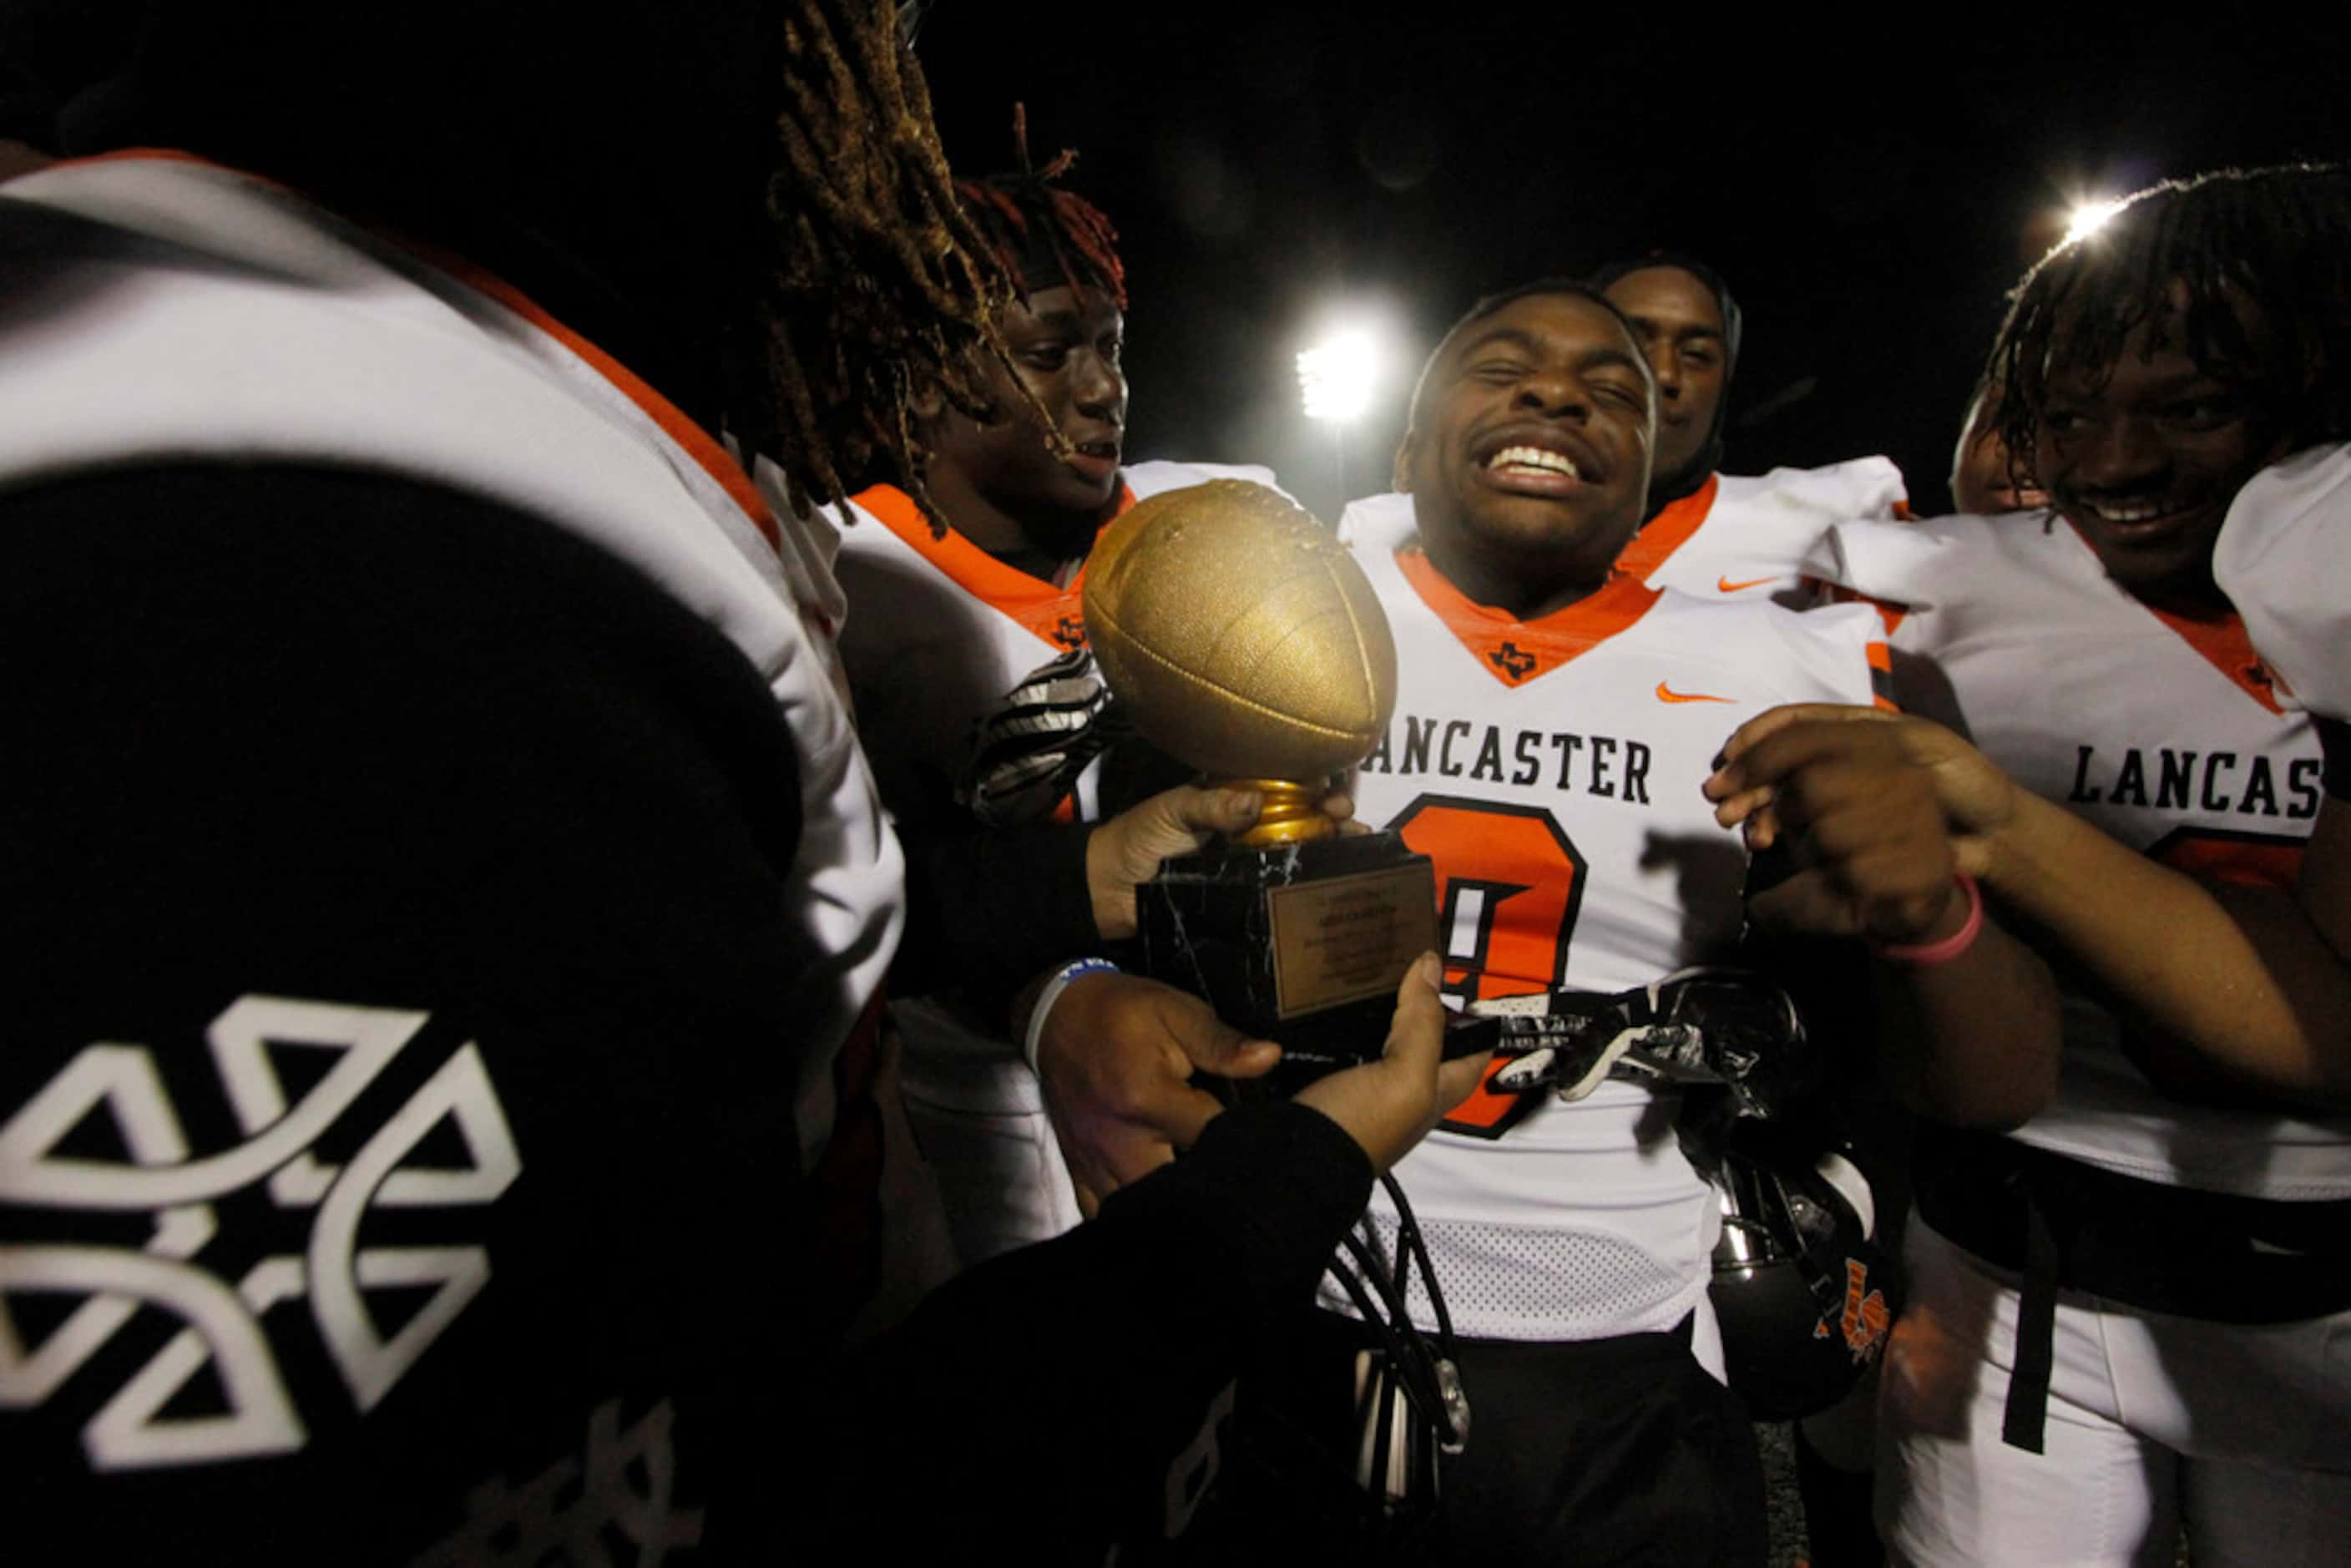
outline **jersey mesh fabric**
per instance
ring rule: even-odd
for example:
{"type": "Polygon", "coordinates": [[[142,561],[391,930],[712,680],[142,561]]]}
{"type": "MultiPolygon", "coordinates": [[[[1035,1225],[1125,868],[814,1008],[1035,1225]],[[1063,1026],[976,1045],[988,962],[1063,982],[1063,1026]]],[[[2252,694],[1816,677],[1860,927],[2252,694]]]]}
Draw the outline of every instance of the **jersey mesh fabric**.
{"type": "MultiPolygon", "coordinates": [[[[1449,1312],[1459,1325],[1540,1322],[1548,1338],[1583,1339],[1670,1329],[1692,1310],[1705,1287],[1682,1270],[1664,1266],[1649,1249],[1619,1237],[1599,1233],[1416,1216],[1431,1255],[1445,1259],[1439,1282],[1449,1312]]],[[[1364,1221],[1374,1255],[1394,1260],[1398,1225],[1393,1214],[1375,1211],[1364,1221]]],[[[1433,1325],[1435,1313],[1417,1270],[1403,1271],[1406,1307],[1416,1322],[1433,1325]]],[[[1343,1288],[1326,1279],[1322,1291],[1322,1304],[1334,1310],[1353,1311],[1343,1288]]],[[[1485,1337],[1518,1337],[1488,1333],[1485,1337]]]]}

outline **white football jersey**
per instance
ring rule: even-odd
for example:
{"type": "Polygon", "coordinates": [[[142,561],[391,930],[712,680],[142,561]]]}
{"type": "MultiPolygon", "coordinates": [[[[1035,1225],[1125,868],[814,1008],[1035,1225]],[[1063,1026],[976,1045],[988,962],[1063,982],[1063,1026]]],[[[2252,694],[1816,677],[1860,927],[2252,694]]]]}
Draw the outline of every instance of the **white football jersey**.
{"type": "MultiPolygon", "coordinates": [[[[1723,741],[1747,718],[1788,701],[1872,702],[1876,615],[1856,605],[1798,615],[1770,603],[1708,603],[1619,576],[1592,598],[1530,624],[1466,600],[1418,551],[1356,550],[1386,611],[1398,650],[1399,698],[1386,735],[1356,778],[1358,814],[1435,859],[1448,990],[1479,1001],[1568,988],[1610,992],[1653,981],[1683,966],[1728,957],[1740,933],[1746,858],[1738,831],[1719,827],[1699,789],[1723,741]]],[[[1702,1300],[1719,1223],[1715,1196],[1677,1143],[1671,1098],[1629,1083],[1606,1082],[1580,1103],[1546,1099],[1498,1139],[1439,1130],[1399,1166],[1460,1333],[1479,1337],[1560,1341],[1670,1328],[1702,1300]]],[[[1455,1118],[1490,1128],[1511,1102],[1480,1092],[1455,1118]]]]}
{"type": "MultiPolygon", "coordinates": [[[[846,595],[847,613],[839,642],[853,691],[860,732],[892,809],[901,812],[923,799],[943,799],[969,759],[974,727],[1028,676],[1055,658],[1084,645],[1081,564],[1064,584],[1046,582],[995,559],[957,533],[936,534],[912,498],[893,486],[879,485],[852,498],[852,525],[839,528],[839,556],[832,565],[846,595]]],[[[1262,467],[1149,462],[1123,468],[1119,513],[1150,496],[1227,477],[1274,486],[1274,475],[1262,467]]]]}
{"type": "MultiPolygon", "coordinates": [[[[970,757],[975,728],[1025,678],[1053,659],[1084,645],[1081,564],[1064,584],[1049,583],[999,561],[957,533],[936,534],[911,497],[883,485],[852,498],[852,525],[841,529],[836,568],[849,607],[841,639],[863,744],[893,812],[947,799],[970,757]]],[[[1024,1067],[1018,1044],[996,1030],[972,1030],[948,1007],[909,998],[892,1006],[911,1059],[941,1053],[993,1058],[1024,1067]]],[[[1149,462],[1123,468],[1119,514],[1147,497],[1225,477],[1275,486],[1273,473],[1262,467],[1149,462]]],[[[1074,806],[1081,821],[1092,819],[1094,768],[1079,779],[1074,806]]],[[[1019,1099],[1031,1098],[1032,1086],[1015,1086],[1019,1099]]]]}
{"type": "Polygon", "coordinates": [[[234,461],[308,462],[375,470],[472,492],[552,522],[633,566],[726,635],[766,681],[798,750],[804,823],[787,906],[827,963],[805,977],[810,1051],[801,1064],[799,1119],[803,1155],[812,1165],[831,1138],[834,1060],[865,1014],[898,944],[904,866],[848,718],[781,565],[782,533],[753,482],[718,444],[636,377],[499,280],[445,257],[430,263],[268,183],[174,154],[133,154],[66,164],[10,181],[0,199],[47,214],[82,274],[104,308],[78,311],[73,330],[27,335],[0,371],[0,481],[18,482],[170,453],[234,461]]]}
{"type": "MultiPolygon", "coordinates": [[[[1047,582],[999,561],[957,533],[937,533],[909,496],[886,485],[854,497],[850,525],[840,528],[837,570],[848,600],[841,644],[864,744],[890,807],[910,829],[914,813],[956,812],[955,789],[972,758],[977,727],[1036,670],[1084,644],[1081,563],[1061,583],[1047,582]]],[[[893,998],[889,1014],[903,1043],[902,1082],[907,1113],[941,1191],[953,1245],[966,1265],[1063,1232],[1080,1222],[1073,1185],[1044,1110],[1041,1089],[1018,1042],[947,996],[904,996],[893,998]]],[[[1123,469],[1119,513],[1148,496],[1226,477],[1273,486],[1268,469],[1148,462],[1123,469]]],[[[1065,806],[1081,821],[1095,817],[1098,763],[1079,773],[1065,806]]]]}
{"type": "MultiPolygon", "coordinates": [[[[2066,808],[2123,843],[2204,879],[2290,885],[2320,803],[2321,755],[2308,718],[2283,711],[2241,622],[2233,614],[2196,621],[2145,606],[2112,581],[2070,524],[2044,513],[1956,517],[1896,527],[1862,523],[1833,529],[1809,570],[1823,580],[1887,605],[1904,707],[1954,722],[2023,787],[2066,808]]],[[[2068,998],[2066,1051],[2056,1101],[2014,1136],[2127,1176],[2277,1199],[2351,1197],[2351,1119],[2286,1117],[2186,1104],[2159,1096],[2120,1051],[2116,1019],[2085,998],[2068,998]]]]}
{"type": "Polygon", "coordinates": [[[2351,720],[2351,444],[2312,448],[2261,472],[2243,486],[2232,503],[2219,538],[2213,565],[2217,580],[2244,618],[2253,646],[2279,676],[2281,700],[2330,719],[2351,720]]]}
{"type": "MultiPolygon", "coordinates": [[[[1618,559],[1617,567],[1648,584],[1702,598],[1797,600],[1802,593],[1800,566],[1826,528],[1839,522],[1907,516],[1906,490],[1898,469],[1885,457],[1869,456],[1812,469],[1779,468],[1759,476],[1712,475],[1698,489],[1665,507],[1636,534],[1618,559]]],[[[1341,541],[1365,548],[1401,549],[1417,531],[1411,496],[1391,492],[1350,502],[1336,527],[1341,541]]]]}

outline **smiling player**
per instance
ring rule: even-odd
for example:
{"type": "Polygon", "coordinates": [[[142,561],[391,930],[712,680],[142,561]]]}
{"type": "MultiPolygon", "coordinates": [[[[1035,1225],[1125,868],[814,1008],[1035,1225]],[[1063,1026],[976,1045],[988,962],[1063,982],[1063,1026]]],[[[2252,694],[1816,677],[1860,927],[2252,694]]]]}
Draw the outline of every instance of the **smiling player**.
{"type": "MultiPolygon", "coordinates": [[[[1646,584],[1616,565],[1651,491],[1655,382],[1636,331],[1607,298],[1580,283],[1547,279],[1479,302],[1445,338],[1422,374],[1395,480],[1418,504],[1418,536],[1405,548],[1354,547],[1391,620],[1400,667],[1396,713],[1357,779],[1358,810],[1437,862],[1448,991],[1468,1003],[1542,1008],[1554,989],[1619,990],[1731,955],[1740,939],[1745,858],[1698,792],[1724,736],[1745,717],[1800,692],[1870,701],[1875,614],[1856,605],[1797,615],[1769,602],[1714,603],[1646,584]]],[[[1725,1390],[1707,1289],[1719,1220],[1716,1194],[1675,1140],[1676,1095],[1612,1081],[1576,1100],[1480,1092],[1400,1170],[1450,1305],[1475,1423],[1468,1448],[1442,1473],[1444,1545],[1456,1561],[1761,1561],[1761,1481],[1744,1414],[1725,1390]]],[[[1947,936],[1967,917],[1946,858],[1917,855],[1896,846],[1868,871],[1875,935],[1896,944],[1947,936]]],[[[2018,952],[1997,934],[1910,989],[2009,975],[2018,952]]],[[[1314,1330],[1324,1345],[1324,1408],[1347,1409],[1344,1374],[1354,1326],[1332,1317],[1314,1330]]],[[[1376,1239],[1394,1243],[1394,1212],[1374,1207],[1376,1239]]],[[[1955,1025],[1938,992],[1927,1028],[1955,1025]]]]}
{"type": "MultiPolygon", "coordinates": [[[[2072,1005],[2056,1100],[2006,1140],[1950,1141],[1921,1157],[1910,1281],[1919,1333],[1889,1354],[1885,1418],[1895,1437],[1880,1495],[1891,1548],[1910,1561],[2118,1563],[2167,1559],[2183,1515],[2199,1561],[2325,1561],[2351,1532],[2340,1344],[2351,1288],[2342,1239],[2351,1210],[2351,1133],[2339,1065],[2255,1021],[2273,995],[2260,965],[2230,977],[2212,938],[2159,915],[2168,879],[2106,858],[2001,851],[1988,883],[2098,977],[2072,1005]]],[[[2034,840],[2135,852],[2201,881],[2253,931],[2288,897],[2323,801],[2321,750],[2308,717],[2288,709],[2214,577],[2214,542],[2235,507],[2249,536],[2307,506],[2312,461],[2272,467],[2299,447],[2344,435],[2341,256],[2347,184],[2339,171],[2288,169],[2215,175],[2141,193],[2102,231],[2052,253],[2020,287],[1990,368],[2010,392],[2000,432],[2049,493],[2053,513],[1834,529],[1818,569],[1824,577],[1907,610],[1892,638],[1907,653],[1903,706],[1949,719],[2023,788],[2072,816],[2034,840]]]]}
{"type": "MultiPolygon", "coordinates": [[[[856,524],[841,530],[838,571],[849,609],[840,644],[854,695],[861,737],[907,852],[915,908],[908,944],[987,944],[1009,991],[1037,968],[1132,934],[1132,910],[1104,907],[1104,864],[1196,848],[1201,832],[1247,826],[1228,792],[1176,790],[1095,831],[1097,767],[1071,767],[1050,777],[1060,820],[1011,835],[978,833],[972,808],[1017,820],[1020,802],[973,798],[977,727],[1035,672],[1044,678],[1031,689],[1080,720],[1100,701],[1092,675],[1040,669],[1084,646],[1081,574],[1097,532],[1140,497],[1225,476],[1272,484],[1269,470],[1157,462],[1123,465],[1129,389],[1122,360],[1127,289],[1112,225],[1099,209],[1055,183],[1071,155],[1031,172],[1018,120],[1022,171],[958,185],[962,205],[1022,291],[1000,326],[1011,365],[979,363],[986,407],[963,408],[935,390],[917,398],[926,486],[941,528],[900,487],[878,485],[852,497],[856,524]],[[1150,811],[1156,852],[1123,856],[1150,811]]],[[[905,1104],[939,1184],[956,1250],[967,1265],[1069,1228],[1081,1211],[1033,1073],[1002,1024],[1007,998],[935,988],[893,1000],[891,1014],[904,1039],[905,1104]]],[[[915,971],[901,966],[901,992],[929,983],[917,953],[915,971]]]]}
{"type": "MultiPolygon", "coordinates": [[[[1653,465],[1641,523],[1617,565],[1648,585],[1709,599],[1773,598],[1794,604],[1804,595],[1798,566],[1826,528],[1841,521],[1905,515],[1905,490],[1899,472],[1884,457],[1866,457],[1814,469],[1780,468],[1752,478],[1721,474],[1728,394],[1740,350],[1744,317],[1724,281],[1708,265],[1687,256],[1659,253],[1603,267],[1592,281],[1633,325],[1654,380],[1658,413],[1653,465]]],[[[1394,547],[1410,537],[1416,522],[1413,497],[1394,492],[1352,502],[1338,524],[1342,538],[1394,547]]]]}

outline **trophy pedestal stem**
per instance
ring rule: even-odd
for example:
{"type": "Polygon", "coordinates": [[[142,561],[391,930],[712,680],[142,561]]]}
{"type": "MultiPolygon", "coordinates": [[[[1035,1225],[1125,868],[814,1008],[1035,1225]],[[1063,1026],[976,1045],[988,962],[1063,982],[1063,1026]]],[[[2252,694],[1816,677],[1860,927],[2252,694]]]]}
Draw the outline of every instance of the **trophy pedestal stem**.
{"type": "Polygon", "coordinates": [[[1217,779],[1209,780],[1210,789],[1257,790],[1264,800],[1256,825],[1233,839],[1234,843],[1252,848],[1270,847],[1321,839],[1335,833],[1337,825],[1319,809],[1322,792],[1313,787],[1288,780],[1266,779],[1217,779]]]}

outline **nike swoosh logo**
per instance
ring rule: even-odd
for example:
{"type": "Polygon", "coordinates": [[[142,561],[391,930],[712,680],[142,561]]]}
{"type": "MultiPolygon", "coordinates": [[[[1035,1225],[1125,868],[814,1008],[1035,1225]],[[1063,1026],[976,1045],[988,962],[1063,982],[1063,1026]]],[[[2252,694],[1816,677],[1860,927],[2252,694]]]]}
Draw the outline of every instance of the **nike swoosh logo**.
{"type": "Polygon", "coordinates": [[[1661,681],[1656,688],[1656,695],[1660,701],[1667,703],[1686,703],[1698,702],[1728,703],[1736,700],[1728,697],[1700,694],[1685,694],[1672,691],[1667,682],[1661,681]]]}
{"type": "Polygon", "coordinates": [[[1726,576],[1719,576],[1717,587],[1719,591],[1729,594],[1778,580],[1776,575],[1732,583],[1726,576]]]}

